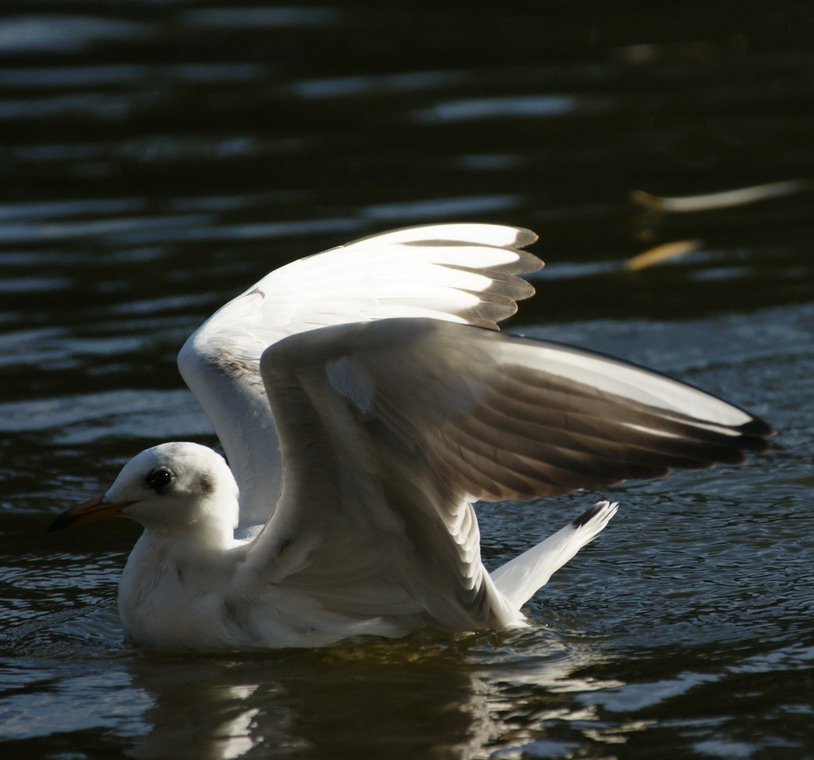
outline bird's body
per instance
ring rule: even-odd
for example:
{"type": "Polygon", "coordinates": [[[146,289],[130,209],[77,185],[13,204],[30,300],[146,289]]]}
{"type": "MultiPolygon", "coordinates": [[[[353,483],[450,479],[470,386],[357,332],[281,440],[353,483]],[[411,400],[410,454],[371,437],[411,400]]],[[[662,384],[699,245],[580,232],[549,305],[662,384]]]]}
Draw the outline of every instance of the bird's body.
{"type": "MultiPolygon", "coordinates": [[[[172,467],[180,497],[178,509],[164,511],[182,519],[166,525],[131,510],[131,515],[146,525],[127,561],[119,586],[119,609],[128,641],[143,647],[169,649],[244,649],[270,647],[326,645],[350,636],[367,635],[398,637],[424,627],[463,630],[526,625],[519,608],[546,578],[600,531],[615,513],[617,505],[601,502],[584,514],[583,524],[570,523],[548,540],[549,550],[535,571],[534,589],[511,601],[510,589],[520,588],[518,576],[504,586],[505,596],[474,555],[471,576],[458,593],[482,597],[479,604],[451,605],[443,598],[445,612],[433,618],[420,599],[405,592],[410,580],[392,577],[385,566],[373,583],[364,567],[363,587],[349,591],[362,597],[381,585],[381,598],[354,600],[343,598],[344,584],[323,586],[319,593],[295,580],[303,557],[285,557],[285,551],[276,552],[275,568],[258,567],[258,552],[252,552],[252,541],[235,539],[229,515],[236,514],[237,488],[223,459],[208,448],[190,443],[163,444],[143,452],[128,464],[146,473],[172,467]],[[199,488],[199,474],[218,487],[199,488]],[[195,509],[186,511],[184,501],[195,509]]],[[[338,574],[348,573],[359,555],[339,557],[338,574]]],[[[113,504],[138,494],[119,492],[116,482],[107,493],[113,504]]],[[[392,562],[392,569],[403,575],[404,566],[392,562]]]]}
{"type": "Polygon", "coordinates": [[[685,384],[618,360],[567,346],[498,333],[496,323],[516,310],[515,302],[534,292],[517,274],[538,269],[542,262],[520,249],[535,239],[528,231],[490,225],[434,225],[378,235],[300,261],[273,272],[215,314],[187,341],[178,358],[183,375],[214,424],[232,467],[212,450],[190,443],[161,444],[138,455],[126,465],[105,495],[70,510],[53,522],[53,529],[111,514],[128,516],[145,526],[122,576],[118,601],[126,637],[135,644],[155,648],[233,649],[324,645],[355,635],[399,636],[423,628],[459,631],[525,625],[521,606],[559,568],[607,525],[617,505],[602,501],[550,537],[490,574],[481,562],[479,530],[472,502],[533,498],[616,483],[627,477],[661,477],[673,466],[704,467],[717,462],[740,463],[745,452],[762,450],[772,428],[746,412],[685,384]]]}

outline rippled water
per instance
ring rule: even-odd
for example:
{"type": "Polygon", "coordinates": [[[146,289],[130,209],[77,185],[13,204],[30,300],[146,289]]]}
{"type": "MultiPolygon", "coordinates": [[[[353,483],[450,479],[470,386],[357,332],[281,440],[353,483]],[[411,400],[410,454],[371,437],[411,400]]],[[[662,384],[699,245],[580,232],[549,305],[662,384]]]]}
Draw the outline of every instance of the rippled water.
{"type": "MultiPolygon", "coordinates": [[[[363,2],[291,4],[13,0],[0,9],[0,548],[0,752],[3,758],[189,758],[286,757],[297,758],[814,757],[814,518],[811,511],[814,398],[814,224],[811,189],[741,207],[654,216],[629,200],[635,190],[677,197],[813,176],[814,14],[808,2],[741,5],[720,1],[660,7],[628,3],[448,6],[428,2],[396,7],[363,2]],[[118,575],[138,530],[124,521],[45,536],[52,515],[106,487],[124,459],[167,438],[215,444],[210,427],[175,371],[174,354],[187,335],[212,311],[274,266],[372,231],[422,222],[473,219],[531,226],[542,235],[535,250],[548,263],[512,328],[612,352],[677,375],[765,416],[782,431],[773,450],[739,469],[723,468],[610,489],[623,507],[607,531],[554,579],[531,604],[532,629],[510,634],[348,644],[321,651],[250,655],[161,655],[133,651],[122,644],[114,603],[118,575]],[[660,267],[627,273],[623,262],[652,245],[681,240],[698,241],[698,252],[660,267]]],[[[483,506],[484,556],[495,565],[575,515],[595,494],[579,494],[538,505],[483,506]]]]}

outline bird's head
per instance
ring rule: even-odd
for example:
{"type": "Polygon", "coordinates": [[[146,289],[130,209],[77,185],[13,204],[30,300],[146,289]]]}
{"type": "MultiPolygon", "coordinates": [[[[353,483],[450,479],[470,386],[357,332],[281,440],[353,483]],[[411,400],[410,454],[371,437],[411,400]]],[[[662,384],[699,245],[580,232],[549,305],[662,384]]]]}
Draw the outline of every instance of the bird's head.
{"type": "Polygon", "coordinates": [[[165,443],[143,451],[130,460],[122,469],[112,485],[104,494],[67,510],[53,520],[48,531],[58,530],[101,518],[118,515],[132,519],[149,529],[177,529],[214,526],[234,528],[238,518],[237,486],[230,470],[222,457],[207,447],[192,443],[165,443]]]}

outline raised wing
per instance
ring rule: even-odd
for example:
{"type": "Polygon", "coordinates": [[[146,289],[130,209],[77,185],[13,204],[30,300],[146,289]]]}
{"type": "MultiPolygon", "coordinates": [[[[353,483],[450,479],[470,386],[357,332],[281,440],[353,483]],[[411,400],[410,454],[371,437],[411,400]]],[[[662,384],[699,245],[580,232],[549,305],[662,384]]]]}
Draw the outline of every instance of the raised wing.
{"type": "Polygon", "coordinates": [[[741,462],[745,452],[763,450],[772,428],[745,411],[676,380],[612,358],[562,345],[433,320],[396,319],[315,330],[286,339],[266,350],[260,365],[280,432],[285,474],[280,504],[248,555],[254,575],[277,588],[301,591],[327,613],[352,615],[416,616],[435,626],[463,630],[506,623],[512,604],[496,589],[480,563],[478,524],[469,502],[476,500],[528,499],[588,487],[603,487],[626,478],[662,476],[673,466],[706,467],[716,462],[741,462]]]}
{"type": "Polygon", "coordinates": [[[294,262],[272,272],[220,309],[187,340],[178,356],[179,370],[215,428],[240,488],[240,527],[266,523],[279,494],[280,468],[276,430],[260,376],[259,363],[263,349],[287,336],[324,326],[394,317],[426,317],[496,328],[497,322],[516,312],[516,301],[532,296],[534,289],[516,275],[540,269],[542,261],[520,249],[537,239],[529,230],[486,224],[449,224],[417,227],[376,235],[294,262]]]}

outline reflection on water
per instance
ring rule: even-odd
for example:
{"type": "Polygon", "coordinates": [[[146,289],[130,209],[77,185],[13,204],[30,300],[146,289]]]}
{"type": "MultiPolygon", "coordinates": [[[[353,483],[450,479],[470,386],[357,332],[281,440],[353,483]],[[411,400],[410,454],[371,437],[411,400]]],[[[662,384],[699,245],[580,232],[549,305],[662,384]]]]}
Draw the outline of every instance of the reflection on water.
{"type": "MultiPolygon", "coordinates": [[[[494,5],[467,9],[421,2],[399,9],[368,3],[121,3],[108,0],[73,2],[4,5],[0,13],[0,657],[0,736],[2,757],[116,757],[468,758],[641,757],[809,757],[814,718],[811,555],[814,533],[810,507],[814,357],[811,186],[742,206],[720,205],[720,192],[814,178],[811,13],[805,2],[732,6],[717,0],[700,9],[548,4],[532,9],[494,5]],[[529,225],[542,235],[536,251],[548,262],[513,328],[606,351],[679,375],[768,417],[782,432],[773,451],[739,470],[724,468],[613,488],[623,506],[613,525],[530,604],[534,627],[510,635],[347,645],[323,652],[182,656],[134,652],[123,646],[114,602],[118,574],[138,532],[132,525],[89,527],[62,541],[42,534],[52,515],[97,493],[133,452],[169,438],[215,444],[208,423],[178,378],[174,356],[187,335],[212,311],[276,265],[386,227],[451,219],[529,225]],[[632,273],[624,266],[635,254],[678,241],[693,241],[682,255],[632,273]],[[672,213],[653,215],[630,194],[637,189],[672,201],[672,213]]],[[[581,510],[588,495],[576,494],[543,507],[508,504],[480,509],[486,562],[497,566],[581,510]]]]}
{"type": "MultiPolygon", "coordinates": [[[[754,691],[761,688],[765,695],[786,693],[814,659],[814,641],[758,653],[748,650],[719,657],[706,649],[695,663],[676,649],[651,654],[652,659],[626,662],[609,657],[604,643],[562,638],[541,629],[509,636],[465,640],[457,644],[428,641],[348,644],[319,652],[296,652],[235,656],[139,654],[97,660],[90,674],[87,661],[56,665],[57,678],[50,684],[32,678],[44,665],[32,659],[5,660],[2,686],[7,696],[0,703],[6,738],[29,738],[69,731],[101,729],[114,722],[127,756],[141,758],[205,758],[213,760],[255,756],[300,757],[413,757],[475,758],[519,748],[532,757],[562,757],[568,753],[638,751],[654,746],[649,735],[667,720],[689,751],[709,752],[711,747],[748,746],[759,739],[741,717],[765,708],[754,691]],[[711,730],[700,732],[706,701],[725,702],[730,716],[711,730]],[[676,659],[683,659],[686,667],[655,674],[676,659]]],[[[810,706],[799,711],[802,727],[811,715],[810,706]]]]}
{"type": "Polygon", "coordinates": [[[148,25],[135,22],[57,13],[50,14],[19,16],[0,21],[0,55],[78,52],[85,50],[95,43],[142,38],[149,34],[151,29],[148,25]]]}
{"type": "MultiPolygon", "coordinates": [[[[532,742],[542,746],[538,730],[529,730],[529,718],[554,725],[578,723],[578,733],[588,737],[602,733],[596,708],[580,700],[579,695],[620,686],[620,682],[570,676],[573,671],[588,669],[604,659],[601,649],[585,641],[566,644],[551,634],[541,631],[487,639],[470,638],[456,644],[429,639],[400,642],[346,644],[323,651],[231,656],[141,654],[98,659],[89,675],[86,661],[53,663],[58,675],[52,686],[35,680],[43,664],[33,659],[9,660],[2,685],[7,695],[0,703],[7,738],[27,738],[99,728],[115,721],[132,757],[149,758],[175,757],[220,760],[275,752],[275,756],[324,756],[380,757],[383,751],[394,757],[478,757],[489,747],[516,746],[532,742]],[[96,705],[91,711],[80,709],[88,698],[96,705]],[[515,652],[518,646],[525,647],[520,662],[515,652]]],[[[54,618],[48,620],[51,629],[71,626],[54,618]]],[[[37,632],[29,631],[25,637],[30,645],[37,632]]]]}

